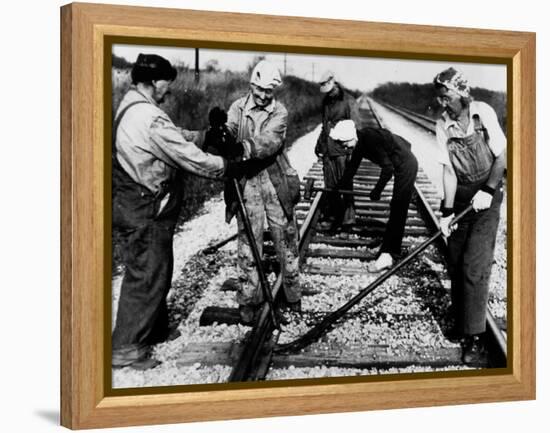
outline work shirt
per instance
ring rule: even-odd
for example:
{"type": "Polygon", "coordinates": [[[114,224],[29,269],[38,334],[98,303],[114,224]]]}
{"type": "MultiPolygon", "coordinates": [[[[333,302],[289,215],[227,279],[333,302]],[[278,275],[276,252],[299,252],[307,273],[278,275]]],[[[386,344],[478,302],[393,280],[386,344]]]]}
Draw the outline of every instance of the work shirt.
{"type": "MultiPolygon", "coordinates": [[[[255,165],[251,165],[246,177],[251,178],[266,170],[273,185],[286,215],[290,217],[293,213],[293,209],[299,198],[299,180],[296,172],[289,163],[284,147],[287,127],[288,113],[285,107],[278,101],[274,99],[265,107],[256,105],[251,94],[251,93],[235,101],[231,106],[228,112],[227,128],[234,137],[243,143],[244,151],[244,157],[255,161],[255,165]]],[[[229,220],[235,212],[230,208],[230,212],[225,215],[229,220]]]]}
{"type": "Polygon", "coordinates": [[[356,129],[360,129],[361,125],[357,102],[353,96],[342,87],[339,83],[335,83],[338,89],[338,93],[334,96],[326,95],[323,100],[322,128],[315,149],[315,154],[333,157],[349,155],[351,151],[339,142],[330,138],[330,132],[339,121],[350,119],[354,121],[356,129]]]}
{"type": "Polygon", "coordinates": [[[393,137],[392,133],[386,129],[380,128],[366,127],[357,131],[358,140],[353,152],[351,158],[346,167],[342,182],[345,182],[353,177],[357,171],[363,158],[366,158],[382,168],[377,184],[373,189],[381,192],[392,177],[395,169],[405,162],[410,159],[410,149],[400,146],[393,137]]]}
{"type": "Polygon", "coordinates": [[[474,134],[475,130],[474,116],[478,115],[481,122],[486,129],[488,137],[487,144],[494,156],[495,157],[499,156],[506,148],[507,144],[506,138],[498,122],[497,116],[493,108],[484,102],[478,101],[472,101],[469,106],[469,113],[470,119],[466,133],[461,127],[456,120],[451,119],[447,112],[443,113],[436,123],[436,137],[438,149],[437,161],[443,165],[452,166],[450,159],[447,145],[450,139],[455,138],[462,138],[474,134]]]}
{"type": "Polygon", "coordinates": [[[243,142],[245,150],[245,157],[262,160],[272,156],[282,150],[286,134],[288,114],[286,108],[279,102],[274,99],[266,106],[257,106],[250,92],[248,95],[234,102],[229,109],[227,125],[228,129],[237,140],[243,142]]]}
{"type": "Polygon", "coordinates": [[[117,111],[117,115],[127,106],[135,101],[143,102],[129,108],[121,120],[116,133],[116,153],[118,162],[128,175],[137,183],[142,185],[155,194],[161,190],[164,185],[171,182],[177,169],[182,169],[204,177],[218,178],[223,176],[225,163],[222,157],[209,154],[204,152],[196,145],[200,139],[201,134],[195,131],[187,131],[175,126],[168,116],[156,103],[153,99],[138,91],[133,85],[122,100],[117,111]]]}

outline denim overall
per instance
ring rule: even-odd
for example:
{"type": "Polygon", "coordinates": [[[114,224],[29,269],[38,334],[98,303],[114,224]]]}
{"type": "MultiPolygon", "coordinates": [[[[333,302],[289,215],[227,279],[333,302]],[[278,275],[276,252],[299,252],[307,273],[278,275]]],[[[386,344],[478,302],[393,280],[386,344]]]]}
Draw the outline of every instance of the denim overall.
{"type": "MultiPolygon", "coordinates": [[[[168,312],[166,302],[166,297],[170,288],[173,270],[173,252],[172,243],[174,230],[181,206],[182,196],[182,188],[176,187],[180,182],[173,180],[163,184],[158,192],[154,193],[144,186],[137,183],[130,177],[119,163],[115,154],[113,158],[112,178],[113,188],[112,228],[120,234],[122,259],[125,266],[115,326],[112,335],[112,366],[126,366],[148,354],[151,345],[165,341],[168,335],[168,312]]],[[[126,107],[114,122],[114,135],[125,110],[136,103],[126,107]]]]}
{"type": "MultiPolygon", "coordinates": [[[[449,269],[452,281],[451,296],[456,328],[465,335],[479,334],[485,332],[486,313],[489,291],[489,286],[496,236],[500,214],[500,207],[503,197],[501,184],[498,184],[489,209],[477,212],[471,211],[459,222],[457,228],[448,239],[449,269]]],[[[450,159],[456,174],[458,182],[453,211],[458,214],[469,205],[473,197],[487,181],[494,161],[494,157],[488,145],[490,137],[479,116],[476,113],[473,117],[474,125],[474,133],[464,137],[450,137],[447,144],[450,159]]]]}

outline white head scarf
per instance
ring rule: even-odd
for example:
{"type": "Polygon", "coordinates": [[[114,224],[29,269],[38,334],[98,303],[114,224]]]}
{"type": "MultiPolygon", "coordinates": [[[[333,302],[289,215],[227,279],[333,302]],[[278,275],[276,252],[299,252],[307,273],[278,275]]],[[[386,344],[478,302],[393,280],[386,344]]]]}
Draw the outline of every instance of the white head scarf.
{"type": "Polygon", "coordinates": [[[277,87],[282,84],[282,80],[279,71],[273,64],[266,60],[262,60],[255,66],[251,74],[250,83],[266,89],[272,89],[277,87]]]}
{"type": "Polygon", "coordinates": [[[321,77],[320,82],[319,80],[320,89],[321,93],[327,93],[331,91],[334,87],[336,78],[335,74],[331,71],[325,71],[321,77]]]}
{"type": "Polygon", "coordinates": [[[333,140],[346,142],[353,140],[357,140],[356,128],[353,120],[349,119],[345,119],[338,122],[330,131],[329,135],[333,140]]]}

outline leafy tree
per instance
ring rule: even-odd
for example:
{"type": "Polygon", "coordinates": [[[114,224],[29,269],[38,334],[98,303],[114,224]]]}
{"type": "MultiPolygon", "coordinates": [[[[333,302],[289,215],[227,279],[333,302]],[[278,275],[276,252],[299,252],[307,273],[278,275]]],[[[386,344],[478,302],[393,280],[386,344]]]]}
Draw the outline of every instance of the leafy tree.
{"type": "Polygon", "coordinates": [[[205,66],[205,71],[209,73],[213,73],[221,71],[220,70],[220,68],[218,60],[212,59],[208,61],[207,62],[205,66]]]}
{"type": "Polygon", "coordinates": [[[112,57],[112,66],[113,68],[122,69],[131,69],[133,65],[124,58],[113,54],[112,57]]]}

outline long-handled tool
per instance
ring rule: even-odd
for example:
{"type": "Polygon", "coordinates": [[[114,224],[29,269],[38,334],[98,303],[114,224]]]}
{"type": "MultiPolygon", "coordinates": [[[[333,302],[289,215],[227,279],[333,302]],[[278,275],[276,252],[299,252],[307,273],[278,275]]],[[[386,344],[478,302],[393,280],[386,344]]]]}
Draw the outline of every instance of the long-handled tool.
{"type": "Polygon", "coordinates": [[[307,178],[304,188],[304,199],[308,200],[311,198],[314,191],[329,192],[333,192],[345,195],[363,196],[368,197],[370,196],[370,193],[363,191],[358,191],[342,189],[319,188],[314,186],[315,178],[307,178]]]}
{"type": "Polygon", "coordinates": [[[275,313],[273,297],[264,271],[262,265],[261,257],[259,253],[254,235],[252,229],[249,217],[245,206],[239,181],[234,178],[233,183],[237,196],[239,205],[238,209],[242,219],[245,231],[251,251],[252,251],[258,274],[261,288],[265,299],[269,306],[272,321],[275,328],[279,328],[279,322],[275,313]]]}
{"type": "MultiPolygon", "coordinates": [[[[289,353],[297,351],[307,346],[315,341],[319,338],[339,319],[366,296],[369,294],[400,269],[411,261],[443,234],[440,228],[435,234],[425,241],[394,266],[375,280],[345,304],[337,310],[329,314],[318,324],[301,337],[289,343],[276,346],[274,350],[275,353],[289,353]]],[[[455,224],[474,208],[470,205],[453,219],[450,224],[451,228],[455,224]]]]}
{"type": "Polygon", "coordinates": [[[237,238],[238,234],[236,233],[232,235],[207,247],[202,250],[202,254],[207,255],[213,254],[214,253],[220,248],[237,238]]]}

